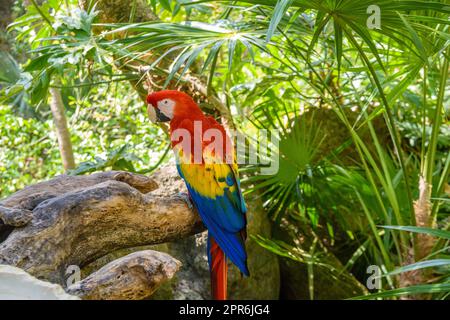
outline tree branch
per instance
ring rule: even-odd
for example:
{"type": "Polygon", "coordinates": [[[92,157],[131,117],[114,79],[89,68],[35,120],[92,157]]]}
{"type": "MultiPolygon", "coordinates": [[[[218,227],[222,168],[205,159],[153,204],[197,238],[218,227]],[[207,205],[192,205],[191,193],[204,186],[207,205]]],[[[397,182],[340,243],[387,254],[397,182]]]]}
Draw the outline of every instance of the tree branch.
{"type": "Polygon", "coordinates": [[[69,265],[77,265],[81,268],[94,260],[111,252],[124,248],[167,242],[203,231],[204,227],[197,213],[191,210],[180,197],[157,189],[157,184],[153,179],[140,175],[123,172],[112,171],[85,176],[59,176],[49,181],[30,186],[0,202],[3,212],[10,210],[29,210],[32,214],[32,219],[23,227],[15,228],[8,234],[0,234],[0,238],[6,238],[0,245],[0,264],[7,264],[19,267],[35,276],[54,282],[63,284],[65,271],[69,265]]]}
{"type": "Polygon", "coordinates": [[[172,278],[181,266],[180,262],[169,255],[165,253],[149,250],[135,252],[111,262],[82,280],[68,287],[66,291],[70,294],[78,296],[83,299],[96,300],[138,300],[148,298],[154,293],[161,283],[166,281],[172,278]]]}
{"type": "Polygon", "coordinates": [[[56,88],[50,88],[50,93],[51,97],[50,108],[52,113],[60,152],[64,169],[67,170],[75,168],[75,163],[70,134],[67,123],[64,106],[60,90],[56,88]]]}

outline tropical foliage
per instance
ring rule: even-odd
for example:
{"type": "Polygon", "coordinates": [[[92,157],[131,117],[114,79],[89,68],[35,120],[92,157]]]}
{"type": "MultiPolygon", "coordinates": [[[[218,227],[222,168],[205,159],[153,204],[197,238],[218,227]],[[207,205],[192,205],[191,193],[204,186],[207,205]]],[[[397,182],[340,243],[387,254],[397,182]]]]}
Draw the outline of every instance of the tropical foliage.
{"type": "Polygon", "coordinates": [[[352,272],[365,286],[368,264],[380,267],[381,285],[370,295],[355,298],[390,298],[402,296],[448,299],[450,291],[449,220],[448,178],[450,165],[450,146],[449,111],[450,7],[446,1],[325,0],[321,1],[285,0],[219,1],[144,1],[158,16],[159,20],[135,22],[136,8],[141,1],[130,1],[130,15],[122,22],[102,21],[96,2],[90,1],[82,8],[73,0],[63,2],[51,0],[39,4],[34,1],[26,8],[18,4],[19,15],[9,27],[17,48],[27,47],[27,59],[17,62],[11,55],[2,53],[0,77],[3,101],[0,107],[1,136],[0,171],[2,179],[0,195],[4,196],[32,182],[46,178],[62,171],[48,105],[49,88],[58,88],[62,92],[78,166],[71,174],[116,168],[139,172],[149,172],[170,158],[161,131],[147,125],[144,106],[134,88],[140,88],[149,72],[165,80],[160,83],[161,88],[187,82],[192,75],[204,80],[207,92],[218,97],[232,116],[234,125],[250,139],[259,130],[278,129],[279,146],[273,150],[279,160],[279,172],[261,176],[259,165],[242,166],[247,196],[261,198],[275,228],[284,223],[310,226],[324,246],[314,247],[313,254],[295,242],[252,235],[254,241],[276,254],[308,265],[308,273],[312,276],[316,266],[328,265],[317,251],[329,249],[341,260],[342,268],[330,267],[337,275],[352,272]]]}

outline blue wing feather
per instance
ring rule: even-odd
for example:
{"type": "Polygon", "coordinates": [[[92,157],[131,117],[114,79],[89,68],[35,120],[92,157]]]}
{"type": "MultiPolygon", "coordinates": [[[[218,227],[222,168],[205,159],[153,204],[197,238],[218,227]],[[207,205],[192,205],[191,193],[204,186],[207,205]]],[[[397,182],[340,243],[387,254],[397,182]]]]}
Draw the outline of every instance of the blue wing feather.
{"type": "Polygon", "coordinates": [[[240,270],[244,275],[249,275],[247,264],[247,257],[244,240],[241,231],[246,229],[246,220],[245,215],[246,209],[239,186],[239,181],[234,175],[226,178],[226,182],[229,187],[236,183],[237,188],[231,191],[226,187],[223,195],[212,198],[203,196],[193,188],[183,173],[181,167],[177,165],[178,172],[185,182],[192,199],[200,215],[210,234],[216,241],[225,254],[240,270]]]}

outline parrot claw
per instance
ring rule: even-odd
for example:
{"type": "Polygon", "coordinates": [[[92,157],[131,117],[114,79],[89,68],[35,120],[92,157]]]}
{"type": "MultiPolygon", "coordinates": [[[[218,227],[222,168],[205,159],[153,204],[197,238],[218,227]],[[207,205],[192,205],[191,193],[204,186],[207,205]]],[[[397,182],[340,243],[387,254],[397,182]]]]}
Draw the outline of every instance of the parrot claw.
{"type": "Polygon", "coordinates": [[[184,192],[179,192],[175,197],[183,201],[187,204],[188,208],[192,210],[194,207],[191,198],[189,194],[184,192]]]}

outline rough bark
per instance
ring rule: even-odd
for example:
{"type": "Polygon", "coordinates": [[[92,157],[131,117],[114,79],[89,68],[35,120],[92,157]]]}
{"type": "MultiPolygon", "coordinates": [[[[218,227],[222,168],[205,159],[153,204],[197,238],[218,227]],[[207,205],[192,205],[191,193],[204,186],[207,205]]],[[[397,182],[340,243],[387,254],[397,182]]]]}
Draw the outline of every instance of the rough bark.
{"type": "MultiPolygon", "coordinates": [[[[431,186],[422,175],[419,178],[419,197],[414,203],[414,210],[417,227],[432,227],[433,222],[430,218],[431,214],[431,203],[430,199],[431,195],[431,186]]],[[[414,246],[405,251],[403,265],[406,265],[421,261],[431,253],[436,239],[426,234],[415,234],[414,246]]],[[[398,278],[400,287],[406,287],[426,283],[433,277],[433,275],[430,269],[420,269],[401,273],[398,278]]],[[[422,300],[431,298],[431,294],[422,294],[418,295],[410,295],[402,296],[401,300],[420,299],[422,300]]]]}
{"type": "MultiPolygon", "coordinates": [[[[96,2],[96,8],[99,12],[99,20],[103,23],[123,23],[130,22],[131,13],[134,5],[135,7],[134,17],[131,22],[143,22],[150,21],[158,19],[157,15],[154,14],[150,8],[148,1],[144,0],[125,1],[123,0],[101,0],[96,2]]],[[[89,1],[85,0],[79,0],[81,8],[86,8],[89,1]]]]}
{"type": "Polygon", "coordinates": [[[14,1],[15,0],[0,0],[0,28],[2,29],[6,29],[7,25],[12,22],[12,12],[14,1]]]}
{"type": "Polygon", "coordinates": [[[132,253],[126,256],[113,261],[103,267],[82,280],[68,287],[66,291],[70,294],[78,296],[83,299],[96,300],[140,300],[150,297],[162,283],[172,278],[181,266],[180,262],[169,255],[164,253],[151,250],[145,250],[132,253]]]}
{"type": "Polygon", "coordinates": [[[61,175],[51,180],[30,186],[0,202],[0,218],[2,222],[0,229],[0,238],[4,240],[0,244],[0,264],[7,264],[19,267],[39,278],[58,283],[64,284],[65,269],[70,265],[76,265],[81,268],[96,259],[119,249],[166,242],[185,237],[205,230],[197,214],[189,208],[184,200],[177,195],[150,192],[158,188],[153,179],[140,175],[123,172],[112,171],[84,176],[74,176],[61,175]],[[17,212],[21,219],[12,219],[10,212],[17,212]]]}
{"type": "Polygon", "coordinates": [[[51,100],[50,107],[53,117],[57,138],[64,169],[67,170],[75,168],[75,163],[70,134],[67,124],[64,105],[62,99],[59,89],[55,88],[50,88],[51,100]]]}
{"type": "MultiPolygon", "coordinates": [[[[419,197],[414,203],[414,209],[416,220],[417,226],[422,227],[432,227],[432,221],[430,220],[431,212],[431,203],[430,199],[431,193],[431,185],[426,181],[424,177],[420,176],[419,181],[419,197]]],[[[434,243],[434,238],[428,235],[424,234],[418,234],[417,237],[417,243],[418,247],[416,260],[419,261],[427,256],[431,253],[434,243]]]]}
{"type": "Polygon", "coordinates": [[[0,0],[0,51],[4,51],[9,52],[10,50],[10,46],[6,32],[6,29],[7,25],[11,23],[13,19],[13,14],[12,10],[14,2],[14,0],[0,0]]]}

